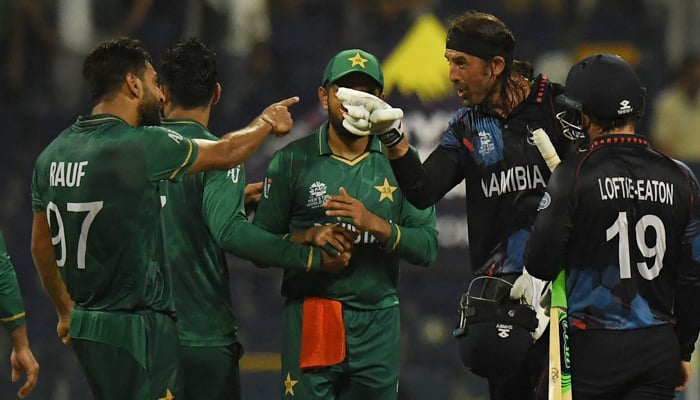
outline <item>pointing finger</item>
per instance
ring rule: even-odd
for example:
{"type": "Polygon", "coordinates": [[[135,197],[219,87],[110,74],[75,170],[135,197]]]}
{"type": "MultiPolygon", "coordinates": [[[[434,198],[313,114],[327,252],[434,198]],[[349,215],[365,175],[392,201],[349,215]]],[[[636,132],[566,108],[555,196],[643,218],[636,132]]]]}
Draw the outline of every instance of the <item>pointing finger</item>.
{"type": "Polygon", "coordinates": [[[300,99],[298,96],[294,96],[280,101],[275,104],[280,105],[287,107],[288,107],[297,103],[301,100],[300,99]]]}

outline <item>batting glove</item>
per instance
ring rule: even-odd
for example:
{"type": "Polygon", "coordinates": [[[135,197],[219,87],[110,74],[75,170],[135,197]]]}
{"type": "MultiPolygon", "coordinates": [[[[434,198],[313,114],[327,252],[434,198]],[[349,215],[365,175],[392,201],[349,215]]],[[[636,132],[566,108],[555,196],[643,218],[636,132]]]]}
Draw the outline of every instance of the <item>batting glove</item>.
{"type": "Polygon", "coordinates": [[[523,274],[516,279],[510,292],[510,297],[516,300],[520,300],[533,307],[537,317],[538,322],[538,326],[533,334],[533,338],[536,340],[543,334],[549,322],[546,314],[549,304],[545,307],[541,304],[541,297],[546,295],[545,288],[547,282],[533,277],[524,269],[523,274]]]}
{"type": "Polygon", "coordinates": [[[354,106],[362,106],[369,114],[368,118],[361,118],[361,111],[354,110],[353,115],[349,112],[344,115],[344,127],[346,122],[361,131],[365,123],[363,120],[368,120],[370,133],[378,136],[385,146],[390,147],[398,143],[403,136],[401,125],[401,121],[403,117],[403,111],[399,108],[394,108],[381,99],[368,93],[348,88],[340,87],[337,92],[336,95],[346,108],[354,106]]]}

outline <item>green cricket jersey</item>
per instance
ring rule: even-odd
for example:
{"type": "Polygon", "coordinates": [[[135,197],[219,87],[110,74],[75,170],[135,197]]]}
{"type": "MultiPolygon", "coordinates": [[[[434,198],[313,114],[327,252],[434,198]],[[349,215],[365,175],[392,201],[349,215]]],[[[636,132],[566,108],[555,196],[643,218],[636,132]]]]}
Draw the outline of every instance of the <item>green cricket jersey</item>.
{"type": "Polygon", "coordinates": [[[145,310],[174,312],[170,273],[164,266],[164,260],[160,219],[161,206],[160,202],[159,181],[165,179],[178,180],[196,159],[197,147],[192,141],[162,127],[132,127],[116,116],[103,114],[81,117],[48,145],[37,159],[32,182],[32,202],[34,211],[45,211],[51,228],[56,258],[68,290],[78,309],[125,312],[145,310]]]}
{"type": "MultiPolygon", "coordinates": [[[[165,183],[167,193],[163,211],[166,257],[172,267],[174,296],[177,310],[179,336],[181,344],[189,346],[222,346],[236,341],[236,321],[233,314],[229,289],[229,277],[224,250],[258,263],[269,265],[285,257],[282,267],[302,270],[320,268],[320,250],[292,243],[249,223],[244,208],[245,171],[242,165],[227,171],[212,171],[188,175],[179,184],[165,183]]],[[[218,139],[200,124],[190,119],[164,119],[161,124],[187,138],[218,139]]]]}
{"type": "Polygon", "coordinates": [[[25,324],[25,315],[23,303],[15,271],[9,257],[2,232],[0,232],[0,321],[8,331],[25,324]]]}
{"type": "MultiPolygon", "coordinates": [[[[294,141],[276,153],[270,163],[262,200],[257,209],[254,223],[274,233],[293,233],[317,225],[336,223],[335,217],[326,216],[322,205],[330,194],[338,194],[342,185],[351,196],[363,202],[367,209],[388,221],[392,227],[391,239],[382,247],[370,233],[362,233],[356,240],[349,266],[338,274],[319,272],[306,273],[294,270],[285,270],[282,286],[282,294],[291,300],[312,296],[336,299],[356,308],[367,309],[380,309],[398,304],[397,287],[399,276],[399,258],[414,264],[427,266],[435,260],[438,248],[435,212],[434,207],[419,211],[403,197],[380,142],[372,135],[367,152],[351,161],[333,155],[327,143],[327,122],[310,136],[294,141]]],[[[356,229],[350,224],[348,229],[356,229]]]]}

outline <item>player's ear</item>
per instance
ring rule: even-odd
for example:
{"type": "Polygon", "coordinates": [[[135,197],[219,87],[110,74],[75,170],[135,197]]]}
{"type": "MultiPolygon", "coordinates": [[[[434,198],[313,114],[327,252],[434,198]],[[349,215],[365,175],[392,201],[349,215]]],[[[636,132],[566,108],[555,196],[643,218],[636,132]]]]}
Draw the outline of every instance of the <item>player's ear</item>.
{"type": "Polygon", "coordinates": [[[217,82],[213,92],[211,100],[211,104],[214,105],[218,103],[221,97],[222,93],[222,86],[217,82]]]}
{"type": "Polygon", "coordinates": [[[584,129],[589,129],[592,121],[590,117],[587,114],[583,113],[582,114],[582,127],[584,127],[584,129]]]}
{"type": "Polygon", "coordinates": [[[139,76],[131,72],[128,72],[125,77],[125,82],[126,90],[129,92],[130,96],[136,97],[140,97],[143,91],[143,82],[139,76]]]}
{"type": "Polygon", "coordinates": [[[169,87],[165,85],[159,85],[159,89],[160,89],[162,93],[164,98],[164,102],[167,103],[171,101],[170,96],[169,87]]]}
{"type": "Polygon", "coordinates": [[[318,89],[318,97],[321,104],[325,110],[328,110],[330,91],[333,88],[330,84],[328,88],[321,86],[318,89]]]}
{"type": "Polygon", "coordinates": [[[495,56],[491,59],[490,63],[490,67],[493,74],[493,76],[499,76],[505,69],[505,64],[506,62],[503,56],[495,56]]]}

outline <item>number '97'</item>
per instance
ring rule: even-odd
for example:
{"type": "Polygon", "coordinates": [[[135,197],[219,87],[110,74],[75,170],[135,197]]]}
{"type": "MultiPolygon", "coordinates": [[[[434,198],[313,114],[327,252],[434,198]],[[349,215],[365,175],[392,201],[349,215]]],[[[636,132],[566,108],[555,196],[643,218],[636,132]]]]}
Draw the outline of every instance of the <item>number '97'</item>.
{"type": "MultiPolygon", "coordinates": [[[[90,227],[96,216],[103,207],[103,201],[98,201],[94,202],[74,203],[66,203],[66,212],[82,212],[87,213],[82,223],[77,247],[76,262],[78,269],[85,269],[85,258],[88,238],[90,227]]],[[[61,250],[60,257],[56,260],[58,267],[64,267],[67,257],[65,231],[62,217],[58,207],[55,203],[49,202],[47,206],[47,219],[50,228],[51,226],[51,215],[54,214],[57,227],[57,234],[51,238],[53,246],[59,245],[61,250]]]]}

